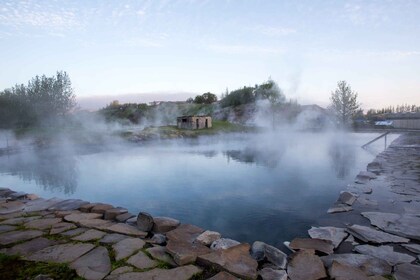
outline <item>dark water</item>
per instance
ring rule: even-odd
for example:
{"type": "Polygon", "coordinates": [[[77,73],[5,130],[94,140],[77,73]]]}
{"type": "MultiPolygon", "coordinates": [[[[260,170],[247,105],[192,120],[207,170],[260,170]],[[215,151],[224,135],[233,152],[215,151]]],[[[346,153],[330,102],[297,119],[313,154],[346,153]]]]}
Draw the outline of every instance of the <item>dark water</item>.
{"type": "MultiPolygon", "coordinates": [[[[193,140],[162,142],[151,145],[131,147],[114,146],[103,148],[101,152],[75,153],[75,147],[67,144],[59,149],[32,151],[14,155],[0,157],[0,187],[9,187],[15,190],[39,194],[43,197],[79,198],[93,202],[104,202],[127,208],[133,213],[145,210],[153,215],[168,216],[209,229],[219,231],[226,237],[249,242],[260,240],[279,246],[283,241],[305,234],[307,229],[314,225],[336,199],[339,192],[384,148],[384,141],[377,141],[366,151],[359,147],[379,135],[374,133],[345,134],[295,133],[262,135],[241,135],[205,138],[193,140]]],[[[388,138],[388,143],[397,136],[391,134],[388,138]]]]}

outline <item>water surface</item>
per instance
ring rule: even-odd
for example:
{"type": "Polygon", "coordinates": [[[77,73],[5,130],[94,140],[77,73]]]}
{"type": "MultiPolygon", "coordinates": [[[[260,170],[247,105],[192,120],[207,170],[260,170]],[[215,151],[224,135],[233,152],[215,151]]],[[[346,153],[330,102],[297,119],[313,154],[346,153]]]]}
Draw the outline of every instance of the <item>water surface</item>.
{"type": "MultiPolygon", "coordinates": [[[[133,213],[145,211],[155,215],[168,216],[209,229],[219,231],[226,237],[249,242],[260,240],[279,246],[282,242],[305,234],[307,229],[314,225],[336,199],[339,193],[384,147],[384,140],[373,143],[367,151],[359,147],[380,134],[373,133],[351,133],[347,134],[325,133],[277,133],[262,135],[252,135],[246,134],[204,138],[197,140],[165,141],[152,144],[133,146],[105,146],[95,152],[83,152],[68,143],[59,148],[38,151],[30,150],[20,154],[0,157],[0,186],[9,187],[15,190],[39,194],[43,197],[79,198],[93,202],[103,202],[127,208],[133,213]]],[[[388,135],[389,144],[397,135],[388,135]]]]}

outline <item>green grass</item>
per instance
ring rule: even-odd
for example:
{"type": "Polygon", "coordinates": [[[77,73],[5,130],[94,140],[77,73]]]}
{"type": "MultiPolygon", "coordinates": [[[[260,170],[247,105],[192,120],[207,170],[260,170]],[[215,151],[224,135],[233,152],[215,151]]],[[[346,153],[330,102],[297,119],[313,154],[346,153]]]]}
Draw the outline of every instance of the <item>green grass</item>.
{"type": "Polygon", "coordinates": [[[59,279],[68,280],[72,279],[81,280],[85,278],[78,277],[75,271],[71,269],[65,264],[58,264],[37,262],[33,262],[25,261],[21,259],[17,256],[10,256],[0,253],[0,279],[11,279],[21,280],[32,279],[40,274],[47,275],[54,279],[59,279]]]}

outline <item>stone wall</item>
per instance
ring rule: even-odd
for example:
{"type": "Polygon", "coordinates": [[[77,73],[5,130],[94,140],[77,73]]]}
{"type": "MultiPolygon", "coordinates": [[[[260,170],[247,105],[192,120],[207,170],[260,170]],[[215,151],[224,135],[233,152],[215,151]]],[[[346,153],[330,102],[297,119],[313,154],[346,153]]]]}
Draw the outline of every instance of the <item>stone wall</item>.
{"type": "Polygon", "coordinates": [[[181,129],[200,129],[211,128],[212,126],[212,118],[208,116],[188,116],[184,117],[178,117],[177,120],[177,127],[181,129]]]}

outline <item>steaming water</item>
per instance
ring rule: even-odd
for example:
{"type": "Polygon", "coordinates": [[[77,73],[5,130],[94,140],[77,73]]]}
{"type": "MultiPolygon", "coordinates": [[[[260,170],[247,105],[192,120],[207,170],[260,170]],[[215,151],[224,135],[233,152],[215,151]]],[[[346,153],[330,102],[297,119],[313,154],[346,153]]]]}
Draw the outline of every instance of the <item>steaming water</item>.
{"type": "MultiPolygon", "coordinates": [[[[195,140],[161,142],[156,144],[112,149],[93,153],[74,154],[58,149],[12,155],[0,157],[0,186],[26,192],[39,194],[44,197],[79,198],[93,202],[104,202],[127,208],[133,213],[145,210],[153,215],[168,216],[209,229],[219,231],[226,237],[249,242],[260,240],[279,246],[285,240],[304,235],[309,227],[316,224],[344,188],[384,147],[383,139],[374,143],[367,151],[359,147],[379,135],[375,133],[344,134],[291,133],[281,134],[258,136],[242,135],[206,138],[195,140]]],[[[397,135],[388,135],[389,144],[397,135]]]]}

